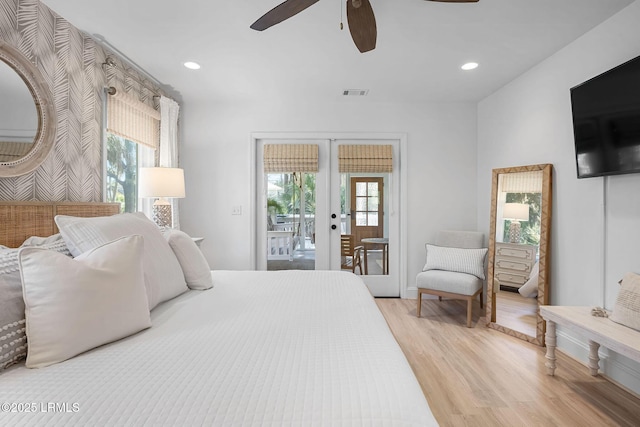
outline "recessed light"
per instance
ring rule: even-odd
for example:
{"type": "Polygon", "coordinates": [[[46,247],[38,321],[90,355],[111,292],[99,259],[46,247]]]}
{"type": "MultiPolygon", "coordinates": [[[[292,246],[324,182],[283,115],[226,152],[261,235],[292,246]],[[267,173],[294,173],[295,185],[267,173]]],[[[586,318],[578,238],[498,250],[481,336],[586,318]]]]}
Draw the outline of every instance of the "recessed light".
{"type": "Polygon", "coordinates": [[[461,66],[461,69],[466,71],[471,70],[472,70],[478,67],[479,64],[474,62],[468,62],[470,63],[465,63],[465,64],[461,66]]]}
{"type": "Polygon", "coordinates": [[[194,70],[200,69],[201,67],[198,63],[188,61],[190,62],[185,62],[184,65],[187,68],[194,70]]]}

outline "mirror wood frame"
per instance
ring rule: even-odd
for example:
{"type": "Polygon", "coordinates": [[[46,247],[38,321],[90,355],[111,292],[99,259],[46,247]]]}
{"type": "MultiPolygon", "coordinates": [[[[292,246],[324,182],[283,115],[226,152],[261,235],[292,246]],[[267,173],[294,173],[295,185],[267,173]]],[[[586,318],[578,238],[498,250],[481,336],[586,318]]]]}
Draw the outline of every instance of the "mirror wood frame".
{"type": "Polygon", "coordinates": [[[488,266],[487,294],[486,314],[488,327],[537,345],[544,346],[544,338],[546,326],[544,319],[540,315],[539,306],[549,304],[549,264],[550,256],[549,245],[552,205],[552,164],[540,164],[534,165],[493,169],[492,174],[492,186],[490,224],[488,266]],[[536,320],[536,337],[531,336],[496,323],[496,295],[493,290],[494,282],[494,269],[496,238],[496,222],[498,191],[498,178],[500,174],[519,173],[533,171],[542,171],[543,181],[542,186],[540,228],[539,260],[539,271],[536,320]]]}
{"type": "Polygon", "coordinates": [[[8,162],[0,162],[0,178],[21,176],[34,170],[44,161],[54,145],[57,124],[52,94],[47,83],[37,67],[33,64],[18,50],[0,40],[0,59],[16,72],[23,80],[30,92],[36,107],[38,119],[38,128],[33,145],[29,152],[20,159],[8,162]]]}

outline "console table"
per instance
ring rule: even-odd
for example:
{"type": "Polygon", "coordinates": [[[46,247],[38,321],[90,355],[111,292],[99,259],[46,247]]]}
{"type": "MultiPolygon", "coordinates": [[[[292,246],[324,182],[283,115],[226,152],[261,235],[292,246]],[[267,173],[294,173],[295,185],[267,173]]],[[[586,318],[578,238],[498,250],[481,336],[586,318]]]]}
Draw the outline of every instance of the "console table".
{"type": "Polygon", "coordinates": [[[588,339],[590,351],[589,356],[589,366],[591,375],[596,376],[599,370],[599,363],[598,348],[602,345],[635,361],[640,362],[640,332],[612,321],[608,318],[591,316],[591,307],[561,306],[540,306],[540,315],[546,320],[546,330],[545,341],[547,348],[545,365],[548,375],[554,375],[556,364],[555,350],[556,346],[556,324],[561,325],[569,330],[588,339]]]}

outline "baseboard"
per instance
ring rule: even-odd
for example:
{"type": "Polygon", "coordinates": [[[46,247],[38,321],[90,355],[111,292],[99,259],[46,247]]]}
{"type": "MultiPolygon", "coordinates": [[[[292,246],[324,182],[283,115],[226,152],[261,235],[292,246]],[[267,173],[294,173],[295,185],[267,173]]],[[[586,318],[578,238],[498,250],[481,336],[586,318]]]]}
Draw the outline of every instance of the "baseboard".
{"type": "MultiPolygon", "coordinates": [[[[600,363],[600,374],[628,391],[636,396],[640,396],[640,364],[630,359],[601,346],[599,351],[600,363]]],[[[589,371],[587,367],[589,351],[588,342],[583,338],[569,334],[558,326],[557,335],[557,348],[569,356],[577,360],[585,365],[585,374],[589,376],[589,371]]],[[[561,369],[560,365],[557,369],[561,369]]]]}
{"type": "Polygon", "coordinates": [[[418,289],[417,286],[413,285],[414,286],[408,286],[408,287],[404,296],[405,299],[417,299],[418,292],[417,289],[418,289]]]}

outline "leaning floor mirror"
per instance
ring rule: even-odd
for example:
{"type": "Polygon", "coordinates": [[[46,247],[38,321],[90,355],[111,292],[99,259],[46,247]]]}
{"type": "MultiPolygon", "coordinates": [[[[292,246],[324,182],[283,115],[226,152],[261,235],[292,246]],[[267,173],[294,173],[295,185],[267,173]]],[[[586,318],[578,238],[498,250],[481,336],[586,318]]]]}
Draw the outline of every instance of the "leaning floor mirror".
{"type": "Polygon", "coordinates": [[[489,241],[488,272],[488,294],[486,312],[489,327],[538,345],[544,345],[545,323],[539,313],[539,306],[549,304],[549,244],[551,217],[552,183],[552,164],[541,164],[536,165],[494,169],[492,175],[491,217],[489,241]]]}

